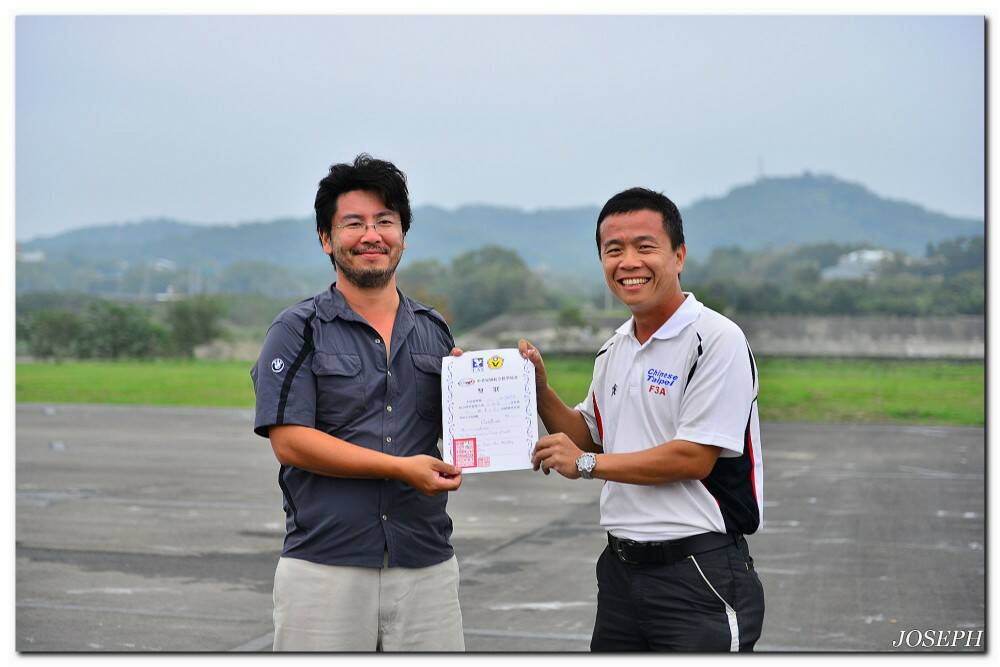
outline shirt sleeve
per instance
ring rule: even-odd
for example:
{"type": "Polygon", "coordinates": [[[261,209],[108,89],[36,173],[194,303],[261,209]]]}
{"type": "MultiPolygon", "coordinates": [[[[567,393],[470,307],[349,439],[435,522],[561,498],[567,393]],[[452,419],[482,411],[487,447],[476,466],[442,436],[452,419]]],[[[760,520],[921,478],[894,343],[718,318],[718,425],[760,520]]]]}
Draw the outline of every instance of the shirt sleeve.
{"type": "Polygon", "coordinates": [[[280,319],[269,328],[259,357],[251,372],[256,398],[254,432],[263,437],[268,437],[270,426],[292,424],[315,427],[316,393],[316,383],[312,368],[313,351],[310,320],[295,327],[280,319]]]}
{"type": "Polygon", "coordinates": [[[702,444],[719,446],[736,454],[722,453],[724,457],[742,454],[744,447],[744,439],[752,405],[756,395],[756,380],[751,369],[750,354],[745,338],[737,327],[720,332],[716,339],[703,341],[703,354],[697,358],[695,372],[682,397],[676,438],[702,444]]]}

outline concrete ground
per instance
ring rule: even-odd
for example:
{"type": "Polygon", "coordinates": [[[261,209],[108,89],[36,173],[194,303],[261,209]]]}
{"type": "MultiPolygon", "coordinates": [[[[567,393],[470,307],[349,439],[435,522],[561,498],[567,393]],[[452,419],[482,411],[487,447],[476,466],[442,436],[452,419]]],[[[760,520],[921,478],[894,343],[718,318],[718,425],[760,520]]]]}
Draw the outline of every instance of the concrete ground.
{"type": "MultiPolygon", "coordinates": [[[[267,441],[251,434],[252,412],[239,410],[21,404],[16,411],[16,649],[22,651],[262,651],[271,647],[271,580],[284,533],[276,464],[267,441]]],[[[767,613],[758,651],[894,651],[891,644],[907,629],[984,631],[979,651],[985,646],[984,429],[766,423],[763,427],[765,474],[765,529],[748,539],[766,592],[767,613]]],[[[598,525],[600,483],[524,471],[468,476],[449,502],[461,572],[461,598],[468,651],[587,651],[595,612],[594,563],[606,540],[598,525]]]]}

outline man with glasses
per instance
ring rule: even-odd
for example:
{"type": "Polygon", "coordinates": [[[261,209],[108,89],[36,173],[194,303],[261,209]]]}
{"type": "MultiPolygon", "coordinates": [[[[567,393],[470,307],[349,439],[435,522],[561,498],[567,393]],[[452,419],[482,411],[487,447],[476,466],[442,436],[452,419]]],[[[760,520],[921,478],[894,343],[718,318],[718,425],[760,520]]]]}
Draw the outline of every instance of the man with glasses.
{"type": "Polygon", "coordinates": [[[286,534],[274,581],[274,651],[462,651],[464,643],[458,596],[459,568],[450,541],[452,523],[446,512],[447,492],[460,488],[461,470],[442,461],[437,446],[441,425],[440,377],[442,356],[459,353],[443,317],[431,308],[406,297],[396,287],[395,270],[401,258],[411,217],[405,176],[393,164],[362,154],[351,164],[335,164],[319,185],[315,206],[318,237],[335,268],[337,280],[329,289],[280,313],[269,328],[260,356],[251,372],[256,394],[255,433],[269,439],[280,466],[278,477],[286,518],[286,534]]]}

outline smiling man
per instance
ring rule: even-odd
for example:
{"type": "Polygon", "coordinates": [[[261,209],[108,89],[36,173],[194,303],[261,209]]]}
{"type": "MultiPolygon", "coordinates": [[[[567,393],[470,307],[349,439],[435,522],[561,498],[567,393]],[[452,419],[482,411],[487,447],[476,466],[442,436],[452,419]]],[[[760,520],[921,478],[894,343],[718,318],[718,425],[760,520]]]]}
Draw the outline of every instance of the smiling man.
{"type": "Polygon", "coordinates": [[[597,562],[598,610],[590,648],[595,651],[671,650],[684,651],[751,651],[761,632],[764,610],[763,591],[744,535],[757,531],[762,520],[762,460],[757,406],[758,374],[747,339],[736,325],[681,290],[680,279],[686,255],[681,217],[675,205],[663,194],[636,187],[611,197],[598,216],[596,238],[607,285],[633,314],[599,350],[588,396],[572,410],[549,387],[540,352],[522,338],[520,352],[535,364],[539,413],[550,435],[539,439],[532,458],[536,470],[555,470],[569,479],[602,479],[601,524],[607,531],[608,545],[597,562]]]}
{"type": "Polygon", "coordinates": [[[352,164],[335,164],[320,183],[315,202],[317,234],[336,271],[337,280],[330,288],[283,311],[273,321],[252,374],[256,396],[255,433],[268,438],[280,465],[278,477],[286,518],[286,534],[274,581],[275,651],[461,651],[465,647],[458,597],[459,570],[450,541],[452,523],[446,512],[447,492],[460,488],[461,470],[442,461],[437,444],[441,429],[440,375],[443,356],[459,353],[444,320],[436,311],[403,295],[396,287],[395,270],[401,258],[412,217],[405,177],[393,164],[361,154],[352,164]]]}

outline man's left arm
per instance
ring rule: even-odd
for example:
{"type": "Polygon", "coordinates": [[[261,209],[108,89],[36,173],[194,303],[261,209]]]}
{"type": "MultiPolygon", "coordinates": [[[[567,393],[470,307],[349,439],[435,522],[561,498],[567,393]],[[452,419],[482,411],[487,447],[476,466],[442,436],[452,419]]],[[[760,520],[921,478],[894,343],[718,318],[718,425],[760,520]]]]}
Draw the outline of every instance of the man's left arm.
{"type": "MultiPolygon", "coordinates": [[[[632,484],[652,485],[685,480],[697,480],[708,477],[721,451],[720,447],[700,444],[684,440],[673,440],[642,451],[615,454],[607,453],[596,453],[596,464],[592,473],[593,478],[632,484]]],[[[577,470],[576,461],[583,453],[564,433],[543,437],[538,441],[533,457],[533,465],[556,471],[568,478],[574,479],[580,476],[577,470]]]]}
{"type": "MultiPolygon", "coordinates": [[[[695,373],[683,388],[677,431],[671,440],[637,452],[597,454],[592,476],[599,479],[634,484],[652,485],[687,480],[701,480],[709,475],[721,455],[737,456],[743,451],[743,438],[756,392],[756,373],[752,368],[746,339],[736,325],[703,342],[704,354],[698,358],[695,373]]],[[[540,439],[533,455],[533,464],[557,471],[570,479],[579,477],[575,461],[584,453],[560,433],[540,439]]]]}

